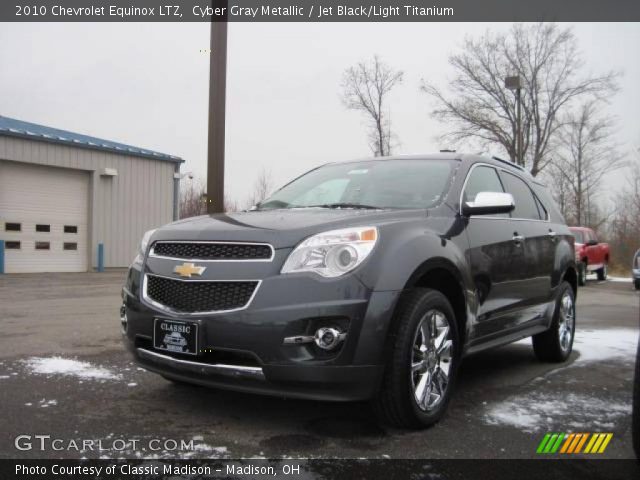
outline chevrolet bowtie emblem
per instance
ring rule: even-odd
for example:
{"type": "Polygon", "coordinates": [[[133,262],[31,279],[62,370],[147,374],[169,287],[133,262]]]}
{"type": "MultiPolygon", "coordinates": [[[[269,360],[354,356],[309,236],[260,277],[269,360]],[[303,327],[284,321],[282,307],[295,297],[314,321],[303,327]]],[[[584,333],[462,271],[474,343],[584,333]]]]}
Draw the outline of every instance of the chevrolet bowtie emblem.
{"type": "Polygon", "coordinates": [[[207,267],[197,266],[193,263],[183,263],[182,265],[178,265],[174,268],[173,272],[183,277],[189,278],[193,275],[201,276],[207,267]]]}

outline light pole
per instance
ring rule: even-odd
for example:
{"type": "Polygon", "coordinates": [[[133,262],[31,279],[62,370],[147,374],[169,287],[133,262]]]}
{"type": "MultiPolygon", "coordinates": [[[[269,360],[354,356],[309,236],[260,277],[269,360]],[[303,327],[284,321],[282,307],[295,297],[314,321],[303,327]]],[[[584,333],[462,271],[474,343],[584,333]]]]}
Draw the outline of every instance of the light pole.
{"type": "MultiPolygon", "coordinates": [[[[223,21],[214,21],[212,16],[210,43],[209,111],[208,122],[207,199],[207,214],[224,212],[224,184],[225,150],[225,119],[226,87],[227,49],[227,18],[225,13],[223,21]]],[[[228,12],[228,0],[214,2],[214,6],[225,7],[224,11],[228,12]]]]}
{"type": "Polygon", "coordinates": [[[523,144],[522,128],[521,109],[521,95],[522,83],[520,75],[510,76],[505,78],[505,87],[508,89],[516,92],[517,115],[516,124],[517,122],[516,133],[516,164],[523,166],[523,150],[522,152],[523,144]]]}

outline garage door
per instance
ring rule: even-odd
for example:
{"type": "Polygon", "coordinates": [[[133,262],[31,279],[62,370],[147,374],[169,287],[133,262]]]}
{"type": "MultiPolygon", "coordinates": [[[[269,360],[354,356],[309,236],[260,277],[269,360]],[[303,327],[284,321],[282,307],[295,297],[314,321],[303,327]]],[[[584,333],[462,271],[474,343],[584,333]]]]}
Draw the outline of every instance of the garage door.
{"type": "Polygon", "coordinates": [[[76,272],[87,271],[87,239],[89,176],[87,172],[60,168],[40,166],[14,162],[0,161],[0,239],[5,240],[5,273],[45,272],[76,272]]]}

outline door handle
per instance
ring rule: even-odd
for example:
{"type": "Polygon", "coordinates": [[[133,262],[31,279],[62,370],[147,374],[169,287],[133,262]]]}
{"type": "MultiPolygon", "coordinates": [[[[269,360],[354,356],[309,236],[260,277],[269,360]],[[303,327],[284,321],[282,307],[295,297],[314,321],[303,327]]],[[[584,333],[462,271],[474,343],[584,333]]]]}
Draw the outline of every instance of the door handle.
{"type": "Polygon", "coordinates": [[[517,244],[521,244],[525,239],[525,237],[517,234],[516,232],[512,238],[513,242],[517,244]]]}

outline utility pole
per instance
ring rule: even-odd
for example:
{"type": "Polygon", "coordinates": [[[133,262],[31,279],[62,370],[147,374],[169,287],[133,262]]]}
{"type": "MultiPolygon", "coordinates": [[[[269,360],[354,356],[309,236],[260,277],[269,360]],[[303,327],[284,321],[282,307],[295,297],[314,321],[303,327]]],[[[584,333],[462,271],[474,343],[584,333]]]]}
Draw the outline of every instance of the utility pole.
{"type": "MultiPolygon", "coordinates": [[[[227,47],[227,18],[225,13],[224,21],[211,21],[210,51],[209,104],[208,127],[207,189],[207,214],[224,212],[225,132],[227,47]]],[[[213,2],[216,6],[227,7],[224,12],[228,11],[228,0],[213,2]]]]}
{"type": "Polygon", "coordinates": [[[505,78],[505,86],[507,89],[516,91],[516,106],[517,110],[516,117],[516,163],[517,165],[524,166],[523,151],[523,137],[522,126],[521,109],[522,111],[521,102],[521,96],[522,84],[521,77],[518,75],[505,78]]]}

